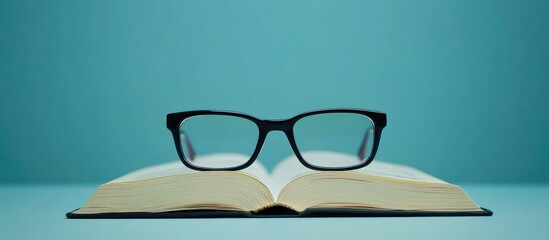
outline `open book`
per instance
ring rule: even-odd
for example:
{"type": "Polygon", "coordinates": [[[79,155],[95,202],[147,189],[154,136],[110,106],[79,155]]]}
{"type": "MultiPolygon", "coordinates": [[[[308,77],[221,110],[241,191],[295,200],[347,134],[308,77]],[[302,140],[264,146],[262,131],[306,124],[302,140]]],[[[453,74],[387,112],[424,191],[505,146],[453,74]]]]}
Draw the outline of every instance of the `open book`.
{"type": "MultiPolygon", "coordinates": [[[[313,171],[303,166],[294,155],[281,161],[270,175],[258,160],[243,171],[217,171],[199,172],[188,169],[181,162],[174,162],[148,167],[132,172],[98,187],[84,206],[66,215],[70,218],[136,217],[206,217],[280,215],[288,216],[344,216],[467,215],[491,215],[491,211],[478,207],[459,186],[448,183],[410,167],[378,161],[374,161],[367,167],[353,171],[331,171],[325,172],[313,171]]],[[[353,156],[330,152],[309,152],[310,156],[323,161],[341,160],[356,161],[353,156]]],[[[218,161],[233,161],[240,162],[247,157],[236,154],[214,154],[195,159],[195,161],[211,161],[213,157],[218,161]]]]}

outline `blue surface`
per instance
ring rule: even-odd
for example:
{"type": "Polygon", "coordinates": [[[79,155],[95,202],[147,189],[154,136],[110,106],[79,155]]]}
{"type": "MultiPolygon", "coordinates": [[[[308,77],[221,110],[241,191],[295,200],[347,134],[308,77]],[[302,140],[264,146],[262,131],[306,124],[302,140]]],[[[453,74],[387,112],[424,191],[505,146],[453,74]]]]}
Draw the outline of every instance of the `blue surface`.
{"type": "MultiPolygon", "coordinates": [[[[414,166],[452,182],[498,182],[549,181],[549,110],[549,58],[549,1],[543,1],[240,1],[21,1],[0,1],[0,182],[104,182],[136,168],[177,159],[173,143],[164,123],[165,113],[196,109],[222,109],[246,112],[264,118],[286,118],[307,110],[332,107],[356,107],[385,111],[388,115],[388,125],[383,135],[378,158],[414,166]]],[[[291,151],[285,139],[278,133],[269,136],[260,158],[269,168],[291,151]]]]}
{"type": "Polygon", "coordinates": [[[549,210],[546,205],[549,200],[549,185],[465,185],[464,188],[473,200],[479,204],[494,211],[493,217],[439,217],[407,218],[325,218],[241,219],[67,219],[63,216],[66,212],[81,206],[93,192],[95,185],[0,185],[0,239],[152,239],[286,239],[290,238],[299,239],[427,239],[547,239],[549,232],[547,225],[549,218],[549,210]]]}

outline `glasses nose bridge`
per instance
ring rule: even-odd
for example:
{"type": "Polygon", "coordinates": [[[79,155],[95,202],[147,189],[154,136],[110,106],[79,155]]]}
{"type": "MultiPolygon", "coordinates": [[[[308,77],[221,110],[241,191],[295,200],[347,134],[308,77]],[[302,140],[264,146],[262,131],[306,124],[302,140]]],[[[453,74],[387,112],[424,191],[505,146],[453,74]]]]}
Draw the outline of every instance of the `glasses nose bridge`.
{"type": "Polygon", "coordinates": [[[266,133],[268,133],[272,131],[281,131],[286,133],[290,131],[292,126],[291,127],[291,122],[288,120],[263,120],[264,125],[266,133]]]}

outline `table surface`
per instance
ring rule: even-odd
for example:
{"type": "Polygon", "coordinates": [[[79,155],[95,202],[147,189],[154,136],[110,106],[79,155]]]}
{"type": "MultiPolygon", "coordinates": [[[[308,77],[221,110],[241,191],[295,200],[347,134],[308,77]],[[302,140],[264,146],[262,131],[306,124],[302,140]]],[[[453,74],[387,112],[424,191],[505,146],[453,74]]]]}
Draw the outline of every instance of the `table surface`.
{"type": "Polygon", "coordinates": [[[392,239],[423,239],[427,238],[448,239],[549,239],[549,185],[466,185],[462,186],[475,202],[495,212],[492,217],[417,217],[401,218],[395,217],[375,218],[281,218],[223,219],[66,219],[64,213],[82,206],[94,190],[96,185],[0,185],[0,239],[139,239],[210,239],[215,238],[262,239],[285,239],[289,237],[312,239],[340,239],[344,237],[354,237],[392,239]]]}

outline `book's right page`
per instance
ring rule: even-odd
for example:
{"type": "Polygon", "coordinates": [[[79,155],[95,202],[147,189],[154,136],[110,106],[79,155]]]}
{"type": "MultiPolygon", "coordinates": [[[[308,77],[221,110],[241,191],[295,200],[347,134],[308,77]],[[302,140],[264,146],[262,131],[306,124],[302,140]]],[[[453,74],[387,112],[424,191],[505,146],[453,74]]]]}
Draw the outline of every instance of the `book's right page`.
{"type": "MultiPolygon", "coordinates": [[[[416,169],[402,165],[385,162],[377,160],[373,160],[368,166],[352,171],[373,175],[407,180],[411,180],[427,182],[432,182],[445,183],[444,181],[416,169]]],[[[273,193],[279,193],[282,188],[294,178],[307,174],[317,172],[302,165],[295,155],[292,155],[282,160],[273,170],[271,174],[272,190],[273,193]]],[[[356,165],[359,161],[358,157],[347,154],[327,151],[310,151],[301,154],[307,158],[314,158],[316,162],[324,162],[327,166],[334,165],[330,162],[336,161],[349,163],[347,165],[356,165]]]]}
{"type": "MultiPolygon", "coordinates": [[[[369,165],[363,168],[346,172],[322,172],[309,169],[302,165],[296,156],[290,156],[283,160],[276,166],[271,175],[272,182],[276,183],[272,190],[273,194],[281,203],[307,215],[345,216],[349,215],[361,216],[472,216],[491,215],[491,212],[476,206],[459,186],[451,184],[411,167],[375,160],[369,165]],[[326,189],[315,193],[316,198],[310,198],[311,189],[324,189],[325,185],[326,189]],[[356,192],[356,189],[364,189],[364,192],[356,192]],[[352,173],[362,173],[364,177],[352,173]],[[283,190],[283,195],[279,194],[283,190]],[[350,194],[340,194],[346,192],[350,194]],[[401,197],[393,198],[397,195],[401,197]]],[[[314,158],[316,162],[324,162],[327,166],[334,165],[333,161],[344,162],[349,166],[358,164],[360,160],[357,156],[326,151],[310,151],[302,154],[307,158],[314,158]]]]}

